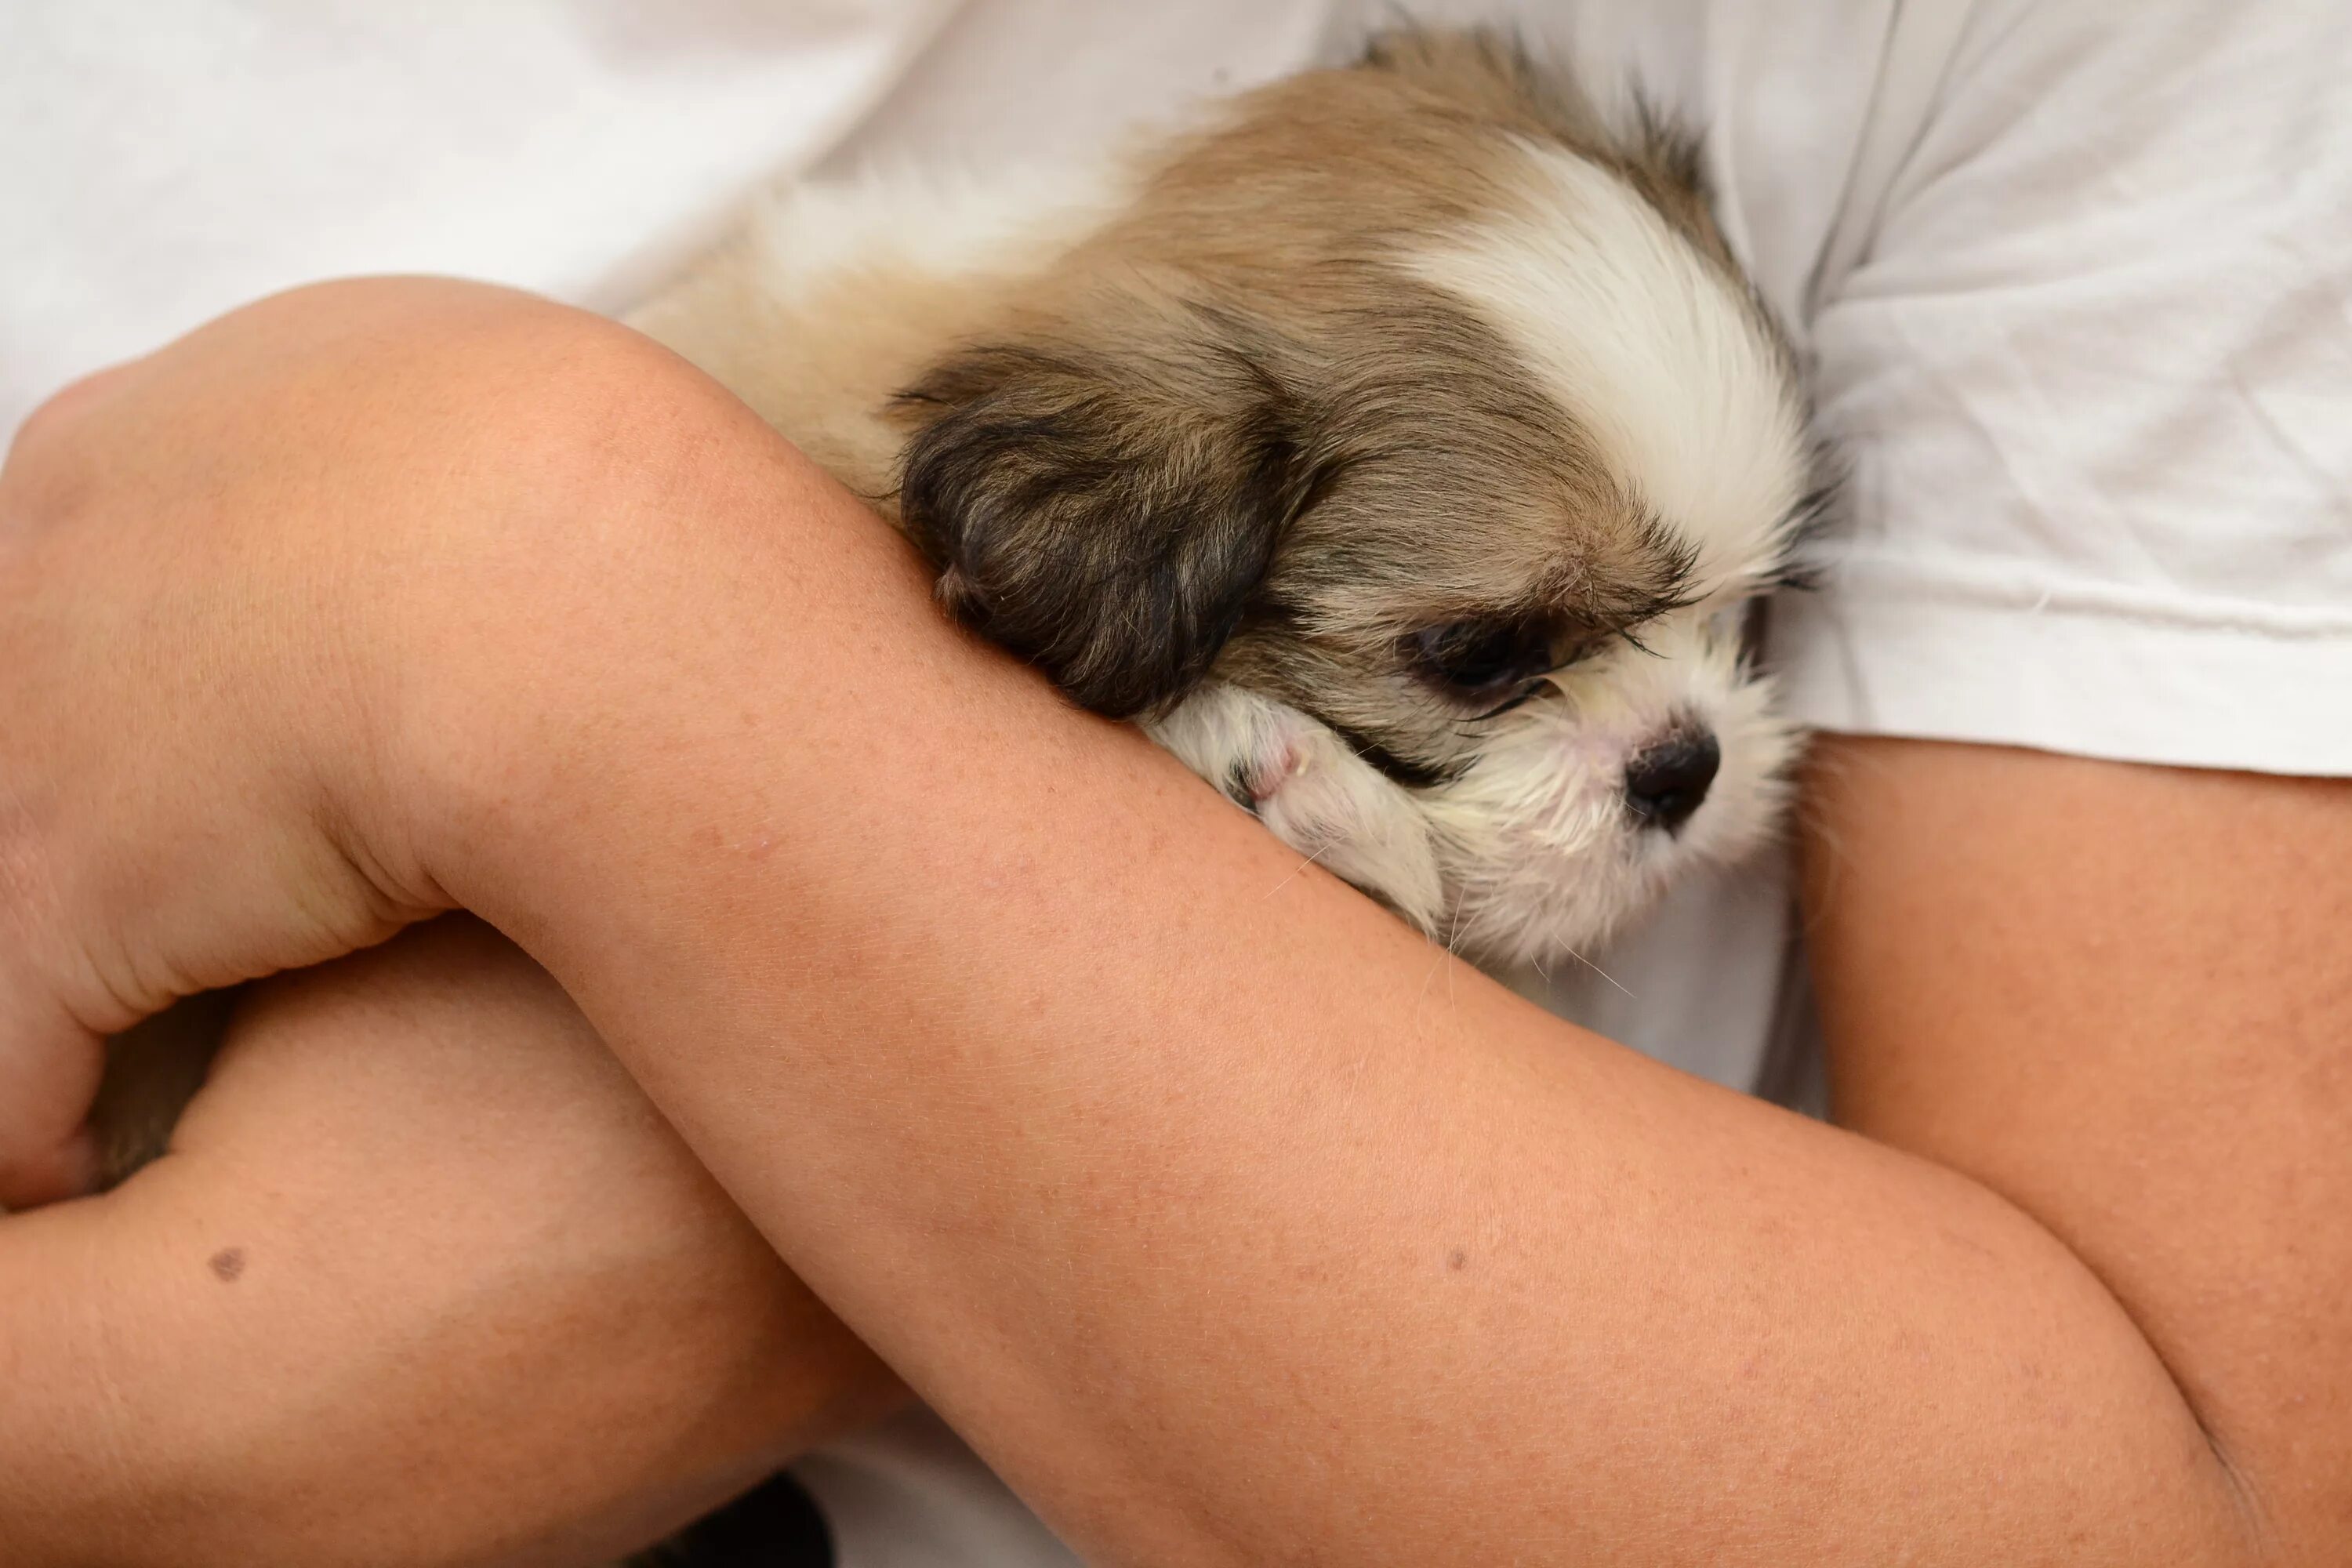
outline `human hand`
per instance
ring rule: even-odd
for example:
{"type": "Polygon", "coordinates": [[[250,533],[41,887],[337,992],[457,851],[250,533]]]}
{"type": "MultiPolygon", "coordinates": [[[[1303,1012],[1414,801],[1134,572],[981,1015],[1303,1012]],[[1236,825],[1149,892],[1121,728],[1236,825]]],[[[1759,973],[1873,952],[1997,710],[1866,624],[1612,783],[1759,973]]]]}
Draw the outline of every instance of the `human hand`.
{"type": "MultiPolygon", "coordinates": [[[[70,387],[25,426],[0,472],[0,1204],[23,1205],[80,1189],[90,1174],[88,1140],[74,1131],[96,1084],[102,1037],[188,993],[335,957],[449,905],[415,854],[401,795],[448,737],[429,671],[477,653],[502,587],[485,544],[518,541],[506,570],[530,572],[539,542],[632,458],[620,431],[666,354],[608,323],[499,289],[426,280],[383,280],[304,289],[236,312],[148,357],[70,387]]],[[[501,667],[525,689],[533,671],[520,658],[501,667]]]]}
{"type": "Polygon", "coordinates": [[[486,927],[452,918],[336,965],[259,986],[165,1157],[107,1196],[0,1220],[0,1357],[12,1394],[0,1412],[0,1556],[10,1562],[365,1564],[593,1561],[645,1544],[826,1435],[899,1398],[897,1381],[788,1273],[633,1087],[553,983],[486,927]]]}

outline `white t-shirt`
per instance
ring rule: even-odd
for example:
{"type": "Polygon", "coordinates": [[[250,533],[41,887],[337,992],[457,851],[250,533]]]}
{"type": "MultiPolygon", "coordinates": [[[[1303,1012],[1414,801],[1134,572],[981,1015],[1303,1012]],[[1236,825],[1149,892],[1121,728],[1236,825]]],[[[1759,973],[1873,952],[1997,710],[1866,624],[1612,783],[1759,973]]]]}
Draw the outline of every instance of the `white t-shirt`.
{"type": "MultiPolygon", "coordinates": [[[[1508,22],[1608,83],[1638,77],[1653,98],[1704,131],[1726,231],[1807,358],[1822,421],[1852,470],[1847,521],[1822,546],[1826,584],[1774,606],[1773,654],[1796,717],[1833,730],[2032,746],[2122,760],[2352,775],[2352,7],[2327,0],[1418,0],[1423,17],[1508,22]]],[[[761,183],[860,161],[1045,162],[1193,99],[1332,57],[1395,7],[1365,0],[523,0],[445,10],[293,0],[16,0],[0,26],[0,432],[58,384],[270,289],[339,272],[429,269],[497,279],[604,309],[622,308],[714,234],[761,183]]],[[[1771,861],[1696,886],[1585,968],[1522,987],[1612,1037],[1729,1084],[1797,1093],[1788,1049],[1808,1028],[1783,865],[1771,861]]],[[[919,1416],[829,1450],[799,1468],[831,1519],[844,1568],[1035,1567],[1070,1559],[944,1430],[919,1416]]]]}

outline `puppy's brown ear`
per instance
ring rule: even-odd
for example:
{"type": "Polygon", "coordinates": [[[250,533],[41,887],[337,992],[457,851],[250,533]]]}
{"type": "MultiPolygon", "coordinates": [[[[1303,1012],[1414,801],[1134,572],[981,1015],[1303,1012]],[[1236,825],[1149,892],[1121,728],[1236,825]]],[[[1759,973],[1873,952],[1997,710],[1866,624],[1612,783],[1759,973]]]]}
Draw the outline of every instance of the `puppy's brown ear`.
{"type": "Polygon", "coordinates": [[[1049,340],[971,348],[939,364],[898,399],[921,423],[904,453],[899,501],[903,527],[940,569],[942,600],[982,632],[1041,667],[1084,706],[1114,718],[1165,707],[1203,679],[1264,575],[1279,536],[1310,489],[1298,410],[1263,363],[1202,322],[1199,331],[1152,333],[1113,349],[1049,340]]]}

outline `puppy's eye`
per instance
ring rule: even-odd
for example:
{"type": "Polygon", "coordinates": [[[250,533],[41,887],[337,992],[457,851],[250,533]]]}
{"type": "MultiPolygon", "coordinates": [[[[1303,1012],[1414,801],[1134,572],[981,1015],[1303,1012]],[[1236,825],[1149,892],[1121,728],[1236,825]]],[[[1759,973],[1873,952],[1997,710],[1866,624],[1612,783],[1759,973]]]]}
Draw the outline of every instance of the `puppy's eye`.
{"type": "Polygon", "coordinates": [[[1463,620],[1425,628],[1408,638],[1412,658],[1423,672],[1446,686],[1467,694],[1489,694],[1532,679],[1557,667],[1549,628],[1534,621],[1463,620]]]}

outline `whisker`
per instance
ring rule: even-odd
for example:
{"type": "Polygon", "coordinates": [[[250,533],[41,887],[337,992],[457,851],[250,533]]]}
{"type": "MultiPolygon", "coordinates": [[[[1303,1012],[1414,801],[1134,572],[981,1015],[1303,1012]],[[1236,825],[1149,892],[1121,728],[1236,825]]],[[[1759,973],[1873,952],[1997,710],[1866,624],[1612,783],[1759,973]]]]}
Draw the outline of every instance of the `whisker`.
{"type": "Polygon", "coordinates": [[[1436,954],[1428,972],[1424,975],[1423,984],[1416,997],[1416,1005],[1426,994],[1440,967],[1448,964],[1450,954],[1438,944],[1433,936],[1425,933],[1425,940],[1436,954]]]}
{"type": "Polygon", "coordinates": [[[1457,889],[1445,949],[1447,970],[1449,1006],[1459,1008],[1454,988],[1454,963],[1458,962],[1457,946],[1460,935],[1461,914],[1467,887],[1457,889]]]}
{"type": "Polygon", "coordinates": [[[1264,897],[1268,900],[1295,879],[1309,867],[1318,863],[1321,858],[1336,846],[1338,841],[1334,840],[1314,853],[1307,857],[1284,878],[1271,888],[1264,897]]]}
{"type": "Polygon", "coordinates": [[[1638,997],[1631,991],[1591,960],[1572,947],[1565,948],[1570,955],[1584,964],[1630,1000],[1638,1001],[1638,997]]]}

